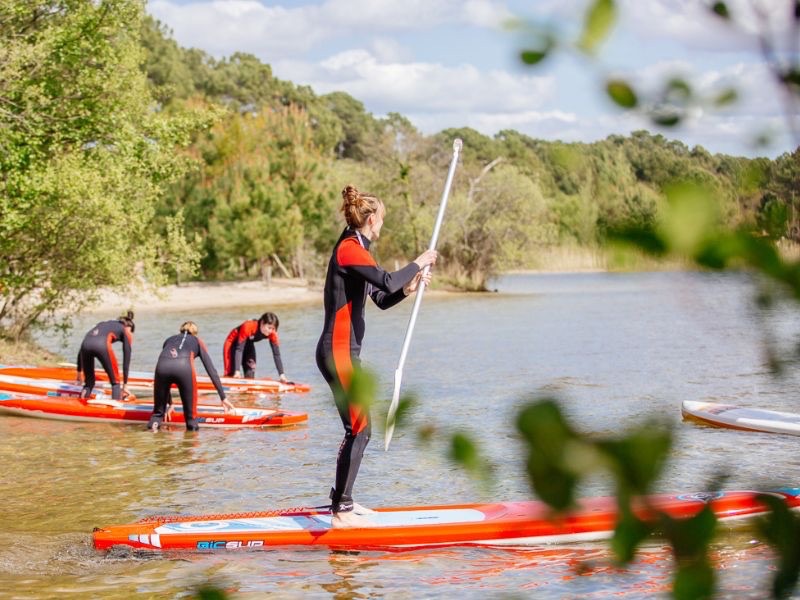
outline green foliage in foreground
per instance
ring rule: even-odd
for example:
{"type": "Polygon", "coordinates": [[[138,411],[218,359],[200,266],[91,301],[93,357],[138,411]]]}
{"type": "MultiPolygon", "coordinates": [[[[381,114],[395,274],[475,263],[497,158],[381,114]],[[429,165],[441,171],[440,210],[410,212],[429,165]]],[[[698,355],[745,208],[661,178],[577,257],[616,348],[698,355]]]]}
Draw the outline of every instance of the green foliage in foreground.
{"type": "MultiPolygon", "coordinates": [[[[641,544],[660,540],[670,546],[674,558],[673,597],[682,600],[714,597],[717,581],[710,547],[718,533],[718,520],[708,505],[691,518],[677,519],[656,509],[647,500],[668,462],[672,448],[672,433],[668,425],[653,421],[637,426],[617,437],[601,437],[579,431],[569,423],[555,398],[531,398],[518,414],[516,425],[526,459],[527,476],[534,494],[554,509],[554,518],[568,513],[578,502],[576,493],[585,479],[602,472],[615,483],[617,504],[617,520],[610,546],[620,566],[634,562],[641,544]]],[[[785,597],[794,591],[800,571],[800,517],[774,496],[766,494],[759,497],[768,510],[767,516],[756,520],[764,541],[774,548],[778,558],[771,592],[775,598],[785,597]]],[[[429,424],[419,431],[420,439],[426,443],[437,436],[449,439],[448,458],[484,483],[491,482],[491,465],[486,461],[473,437],[465,432],[447,432],[429,424]]],[[[411,426],[406,415],[414,401],[406,397],[402,402],[395,424],[399,428],[411,426]]],[[[708,492],[722,489],[724,477],[710,482],[708,492]]],[[[355,376],[358,381],[373,378],[369,373],[359,372],[355,376]]],[[[358,387],[363,390],[368,387],[362,383],[358,387]]],[[[361,397],[361,404],[370,404],[361,397]]]]}
{"type": "MultiPolygon", "coordinates": [[[[570,424],[553,398],[533,398],[520,412],[516,425],[525,448],[527,474],[533,492],[557,512],[567,512],[576,503],[576,492],[584,479],[601,471],[614,481],[619,514],[610,547],[621,564],[630,564],[642,542],[660,538],[671,547],[675,562],[672,596],[679,599],[712,598],[716,589],[716,576],[709,550],[717,530],[717,519],[708,506],[690,519],[675,519],[648,505],[647,499],[670,457],[672,434],[668,426],[651,421],[615,438],[603,438],[580,432],[570,424]]],[[[729,228],[721,212],[717,189],[706,184],[681,182],[667,187],[666,202],[652,222],[646,225],[622,227],[609,231],[609,239],[621,256],[631,250],[649,253],[659,258],[677,258],[705,268],[721,270],[747,268],[757,275],[762,284],[758,299],[762,306],[778,293],[800,300],[800,263],[782,258],[768,238],[757,236],[745,227],[729,228]]],[[[800,517],[775,497],[765,494],[759,497],[770,512],[757,521],[763,540],[773,548],[778,557],[770,591],[773,598],[783,598],[793,594],[800,576],[800,517]]],[[[451,458],[470,472],[488,471],[475,443],[465,432],[451,434],[451,458]]],[[[429,426],[421,433],[428,440],[438,433],[429,426]]],[[[721,488],[722,478],[709,484],[709,492],[721,488]]]]}

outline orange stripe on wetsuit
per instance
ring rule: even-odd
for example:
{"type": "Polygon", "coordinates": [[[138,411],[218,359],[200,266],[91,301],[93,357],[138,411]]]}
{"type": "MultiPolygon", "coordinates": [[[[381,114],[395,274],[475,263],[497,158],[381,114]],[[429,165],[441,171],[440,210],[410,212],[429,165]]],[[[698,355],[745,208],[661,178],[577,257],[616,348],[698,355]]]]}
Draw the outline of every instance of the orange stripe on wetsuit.
{"type": "Polygon", "coordinates": [[[334,393],[337,409],[345,429],[345,435],[339,448],[334,487],[331,492],[331,506],[334,513],[353,509],[352,489],[371,431],[369,413],[360,406],[342,402],[338,392],[340,388],[347,390],[350,385],[354,366],[359,363],[361,344],[365,330],[364,312],[367,295],[381,309],[389,308],[404,298],[403,287],[410,282],[420,269],[413,262],[397,272],[389,273],[377,265],[368,250],[370,241],[354,230],[348,228],[343,231],[333,250],[328,266],[323,294],[325,313],[324,326],[317,345],[316,360],[318,367],[334,393]]]}
{"type": "Polygon", "coordinates": [[[116,335],[112,332],[108,332],[106,339],[106,349],[107,353],[114,376],[114,379],[118,382],[120,379],[118,363],[116,359],[116,356],[113,350],[112,345],[117,340],[116,335]]]}
{"type": "MultiPolygon", "coordinates": [[[[191,418],[194,419],[197,417],[197,412],[196,408],[197,406],[198,394],[197,377],[196,370],[194,362],[195,356],[193,352],[190,352],[191,377],[192,383],[191,408],[191,418]]],[[[202,340],[198,340],[201,344],[202,344],[202,340]]]]}
{"type": "MultiPolygon", "coordinates": [[[[367,295],[381,309],[389,308],[404,298],[403,288],[420,269],[414,262],[391,274],[378,266],[368,249],[370,241],[363,237],[359,238],[354,230],[346,229],[335,246],[329,264],[324,291],[325,323],[317,350],[317,363],[326,380],[331,383],[335,380],[346,390],[349,386],[351,374],[360,354],[361,344],[365,329],[364,312],[367,295]]],[[[361,414],[357,407],[350,406],[350,421],[354,434],[366,427],[367,417],[361,414]]]]}

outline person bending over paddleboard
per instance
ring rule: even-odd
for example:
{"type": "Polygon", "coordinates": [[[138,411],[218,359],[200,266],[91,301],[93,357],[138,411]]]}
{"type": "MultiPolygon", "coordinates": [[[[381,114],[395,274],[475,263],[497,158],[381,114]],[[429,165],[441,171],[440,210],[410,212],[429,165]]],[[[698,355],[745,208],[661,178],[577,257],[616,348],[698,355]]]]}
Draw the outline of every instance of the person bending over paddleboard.
{"type": "Polygon", "coordinates": [[[267,338],[270,343],[276,368],[279,374],[280,381],[285,383],[289,380],[285,375],[280,353],[279,341],[277,333],[279,325],[278,316],[271,312],[266,312],[257,320],[248,320],[232,330],[228,335],[223,345],[224,375],[230,377],[243,377],[251,379],[255,378],[256,358],[254,343],[267,338]]]}
{"type": "Polygon", "coordinates": [[[383,202],[373,195],[359,192],[354,186],[348,186],[342,191],[343,201],[341,208],[347,224],[333,250],[328,267],[324,289],[324,327],[316,348],[316,360],[318,367],[334,393],[334,399],[345,430],[345,435],[338,452],[335,480],[335,485],[330,492],[333,527],[356,527],[369,521],[360,515],[370,512],[354,502],[352,496],[353,485],[371,432],[369,413],[354,405],[349,405],[338,390],[348,390],[354,366],[360,363],[360,350],[365,328],[364,312],[367,294],[380,309],[390,308],[418,289],[421,278],[426,284],[430,282],[429,274],[422,279],[421,269],[436,262],[437,254],[436,250],[428,250],[400,270],[390,273],[378,266],[369,251],[370,244],[379,238],[385,212],[383,202]]]}
{"type": "Polygon", "coordinates": [[[197,431],[199,427],[196,418],[197,393],[196,376],[193,360],[199,356],[216,389],[226,413],[235,408],[227,399],[218,374],[208,353],[205,343],[198,336],[198,327],[193,321],[187,321],[181,325],[179,334],[167,338],[164,343],[155,368],[154,385],[154,409],[148,423],[148,428],[156,432],[168,415],[169,408],[172,404],[171,389],[173,384],[177,386],[181,399],[186,427],[187,431],[197,431]]]}
{"type": "Polygon", "coordinates": [[[80,394],[81,399],[90,397],[96,382],[95,373],[95,359],[99,360],[112,386],[112,399],[119,400],[130,395],[127,388],[131,351],[135,326],[133,319],[134,315],[133,311],[128,311],[126,315],[120,317],[114,321],[106,321],[96,324],[84,337],[77,357],[77,381],[83,380],[83,387],[80,394]],[[116,342],[121,342],[123,349],[123,366],[122,387],[120,383],[118,364],[111,345],[116,342]]]}

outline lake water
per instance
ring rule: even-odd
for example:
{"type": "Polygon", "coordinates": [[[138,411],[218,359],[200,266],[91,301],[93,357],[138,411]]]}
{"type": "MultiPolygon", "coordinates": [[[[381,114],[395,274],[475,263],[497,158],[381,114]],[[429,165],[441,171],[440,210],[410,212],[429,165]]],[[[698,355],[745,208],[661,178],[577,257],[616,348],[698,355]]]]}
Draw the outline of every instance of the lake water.
{"type": "MultiPolygon", "coordinates": [[[[234,512],[325,504],[333,476],[335,457],[343,432],[329,392],[314,363],[314,350],[322,320],[321,305],[244,307],[234,310],[137,312],[132,369],[152,371],[163,339],[176,332],[182,320],[194,319],[219,368],[223,338],[232,327],[269,309],[279,313],[283,360],[290,378],[313,385],[311,393],[250,400],[258,404],[308,412],[309,424],[289,430],[164,432],[154,435],[137,426],[69,423],[12,417],[0,417],[3,507],[0,535],[0,598],[74,597],[79,598],[188,598],[198,585],[210,580],[234,598],[360,598],[509,597],[544,598],[665,597],[671,584],[670,552],[657,543],[646,546],[630,569],[613,567],[606,544],[579,544],[510,550],[491,548],[441,548],[400,552],[332,552],[322,547],[150,558],[101,556],[90,547],[93,526],[130,522],[152,514],[234,512]]],[[[495,483],[489,490],[448,462],[443,444],[420,445],[414,428],[397,432],[389,452],[383,452],[383,425],[377,420],[355,489],[355,499],[367,506],[438,504],[531,498],[513,422],[521,406],[532,397],[557,397],[571,420],[583,431],[612,436],[654,415],[675,426],[675,448],[658,491],[701,491],[716,472],[727,471],[729,489],[800,483],[797,437],[709,429],[680,421],[681,400],[700,399],[798,412],[797,376],[774,377],[766,366],[765,338],[786,354],[795,353],[800,310],[782,304],[763,314],[753,309],[751,281],[745,276],[669,272],[628,274],[508,275],[492,284],[499,292],[476,295],[429,295],[423,302],[404,372],[403,389],[417,394],[416,423],[435,424],[441,432],[469,431],[494,465],[495,483]]],[[[714,545],[723,596],[763,598],[773,555],[748,529],[724,532],[714,545]]],[[[369,306],[362,359],[380,377],[383,406],[391,396],[393,375],[412,305],[410,301],[384,313],[369,306]]],[[[58,337],[42,336],[41,343],[73,360],[85,329],[112,314],[82,316],[64,346],[58,337]]],[[[276,376],[268,344],[257,344],[259,376],[276,376]]],[[[582,496],[611,493],[609,480],[599,475],[584,486],[582,496]]]]}

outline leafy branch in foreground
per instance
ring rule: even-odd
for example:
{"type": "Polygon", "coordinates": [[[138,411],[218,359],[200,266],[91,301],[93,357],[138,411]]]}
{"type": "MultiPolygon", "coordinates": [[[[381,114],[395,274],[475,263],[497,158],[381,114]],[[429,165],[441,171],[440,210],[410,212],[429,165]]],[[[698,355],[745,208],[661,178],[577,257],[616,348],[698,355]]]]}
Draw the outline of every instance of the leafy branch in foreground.
{"type": "MultiPolygon", "coordinates": [[[[672,444],[672,433],[667,425],[650,422],[633,428],[619,437],[598,437],[578,432],[564,416],[555,398],[537,398],[530,401],[519,413],[517,427],[527,452],[527,473],[533,492],[553,509],[553,516],[567,515],[576,504],[576,493],[583,479],[600,471],[610,474],[616,487],[617,519],[610,545],[616,559],[622,565],[630,565],[642,543],[663,540],[670,547],[675,563],[672,596],[681,600],[713,597],[717,583],[710,547],[718,531],[718,520],[709,504],[690,518],[676,518],[654,507],[647,499],[668,460],[672,444]]],[[[773,598],[784,598],[795,589],[800,571],[800,553],[797,542],[800,537],[800,518],[775,496],[763,494],[758,498],[766,507],[768,513],[757,521],[764,540],[777,552],[777,567],[772,586],[773,598]]],[[[725,476],[716,476],[708,485],[709,492],[722,489],[725,476]]],[[[472,458],[472,464],[485,464],[478,455],[472,458]]],[[[463,443],[464,434],[459,434],[459,443],[463,443]]]]}
{"type": "MultiPolygon", "coordinates": [[[[706,12],[735,33],[740,33],[742,38],[751,36],[750,30],[754,25],[762,59],[782,91],[787,122],[795,140],[800,141],[798,114],[800,110],[800,56],[797,52],[797,41],[800,36],[800,2],[789,0],[784,5],[790,25],[786,29],[786,40],[780,40],[773,34],[767,7],[754,2],[748,4],[754,15],[754,19],[730,9],[727,2],[717,1],[704,3],[706,12]]],[[[654,125],[662,127],[676,127],[687,121],[697,109],[705,111],[722,109],[737,102],[740,95],[735,86],[720,87],[707,93],[699,91],[700,87],[681,75],[673,75],[664,79],[654,92],[646,91],[626,77],[615,74],[604,74],[605,93],[611,101],[623,110],[636,110],[648,118],[654,125]]],[[[524,29],[528,39],[519,56],[521,62],[528,66],[538,66],[557,51],[576,51],[583,56],[594,59],[595,70],[603,70],[597,61],[598,50],[611,35],[618,19],[618,9],[616,0],[591,0],[585,12],[579,35],[573,40],[547,25],[517,22],[512,24],[515,29],[524,29]]],[[[755,141],[758,145],[769,145],[770,133],[764,130],[755,141]]]]}
{"type": "MultiPolygon", "coordinates": [[[[517,428],[526,447],[526,466],[528,478],[535,494],[554,509],[554,517],[561,513],[566,515],[577,503],[576,493],[583,479],[601,470],[606,470],[614,477],[618,515],[611,547],[620,564],[628,564],[634,560],[639,546],[646,541],[661,537],[671,546],[676,563],[673,594],[678,599],[711,598],[717,581],[709,555],[710,545],[716,530],[717,518],[708,506],[690,519],[676,519],[654,508],[647,500],[666,463],[672,446],[672,434],[668,427],[654,422],[646,423],[617,438],[596,438],[580,433],[566,420],[554,398],[530,400],[517,417],[517,428]]],[[[479,446],[470,435],[464,432],[446,433],[430,423],[419,429],[419,439],[428,444],[435,438],[449,437],[449,458],[486,485],[492,482],[492,465],[482,454],[479,446]]],[[[408,427],[408,418],[416,401],[406,396],[401,400],[395,423],[398,429],[408,427]]],[[[356,379],[371,378],[371,374],[359,373],[356,379]]]]}

